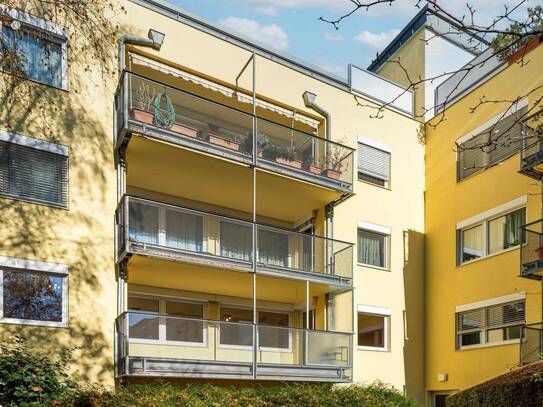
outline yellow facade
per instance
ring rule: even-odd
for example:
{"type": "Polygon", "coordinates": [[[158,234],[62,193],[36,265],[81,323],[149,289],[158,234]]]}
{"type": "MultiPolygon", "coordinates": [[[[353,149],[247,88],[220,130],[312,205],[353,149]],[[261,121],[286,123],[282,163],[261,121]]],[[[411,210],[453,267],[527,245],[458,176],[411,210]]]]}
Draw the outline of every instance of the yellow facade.
{"type": "MultiPolygon", "coordinates": [[[[455,311],[458,306],[525,292],[527,323],[539,321],[541,305],[538,283],[519,277],[519,247],[456,267],[458,223],[525,196],[528,222],[541,218],[539,185],[519,173],[518,153],[457,183],[455,142],[504,110],[497,104],[482,105],[474,114],[468,111],[483,95],[489,99],[514,98],[543,80],[536,64],[509,66],[447,108],[444,121],[435,127],[427,123],[425,144],[421,143],[419,121],[424,114],[426,88],[415,91],[415,117],[387,108],[379,121],[369,117],[375,111],[359,107],[348,84],[244,40],[191,20],[175,9],[157,10],[148,3],[123,1],[126,14],[115,17],[125,33],[145,39],[149,28],[165,34],[160,50],[128,43],[122,55],[126,71],[120,78],[102,79],[73,65],[68,68],[69,88],[62,90],[45,87],[44,101],[54,101],[62,108],[45,112],[52,131],[43,132],[42,114],[21,112],[16,106],[2,105],[0,130],[68,147],[69,164],[69,206],[63,209],[1,197],[0,268],[30,260],[66,265],[68,270],[67,327],[31,326],[0,319],[1,335],[20,334],[51,350],[79,345],[74,371],[84,379],[111,384],[144,378],[171,377],[232,382],[237,379],[354,382],[386,381],[425,405],[428,392],[457,391],[496,375],[518,363],[519,343],[456,350],[455,311]],[[362,145],[372,145],[390,156],[390,176],[385,187],[357,179],[358,154],[362,145]],[[357,246],[360,229],[386,236],[386,267],[363,265],[357,246]],[[358,326],[358,314],[383,316],[382,346],[362,346],[364,329],[358,326]],[[331,134],[326,134],[326,117],[304,104],[303,93],[311,92],[331,117],[331,134]],[[156,111],[167,111],[169,101],[176,110],[169,126],[157,122],[156,111]],[[281,160],[267,156],[270,144],[278,150],[297,147],[281,160]],[[331,159],[336,152],[344,159],[336,172],[329,172],[331,159]]],[[[425,74],[424,29],[418,30],[400,51],[410,73],[425,74]]],[[[396,64],[385,64],[378,73],[406,87],[396,64]]],[[[529,54],[536,61],[543,57],[543,46],[529,54]]],[[[542,95],[530,94],[528,105],[542,95]]]]}
{"type": "Polygon", "coordinates": [[[455,307],[517,293],[526,293],[526,323],[540,322],[541,314],[541,287],[538,282],[520,277],[520,246],[458,266],[456,264],[456,237],[457,223],[498,207],[521,197],[526,197],[526,222],[530,223],[541,218],[541,199],[539,183],[519,173],[520,161],[518,153],[493,166],[481,170],[457,182],[456,140],[508,109],[514,99],[527,95],[527,108],[533,115],[539,108],[535,105],[542,92],[533,92],[543,81],[539,65],[543,58],[543,46],[525,56],[531,62],[524,66],[515,63],[508,66],[447,108],[444,113],[445,120],[436,127],[431,127],[442,118],[439,114],[426,127],[426,190],[425,213],[426,258],[426,386],[428,391],[457,391],[504,373],[519,363],[519,342],[461,350],[455,350],[455,307]],[[482,98],[504,102],[498,103],[482,103],[473,114],[470,109],[478,104],[482,98]],[[444,381],[437,376],[448,375],[444,381]]]}

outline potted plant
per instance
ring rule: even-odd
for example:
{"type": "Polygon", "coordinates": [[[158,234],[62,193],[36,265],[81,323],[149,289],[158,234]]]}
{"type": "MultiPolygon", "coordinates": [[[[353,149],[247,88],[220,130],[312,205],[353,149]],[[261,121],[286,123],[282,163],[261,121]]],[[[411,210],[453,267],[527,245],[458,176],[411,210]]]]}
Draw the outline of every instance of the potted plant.
{"type": "Polygon", "coordinates": [[[310,156],[309,158],[308,156],[304,162],[304,168],[308,170],[311,173],[316,175],[320,175],[322,170],[317,164],[314,159],[314,157],[310,156]]]}
{"type": "Polygon", "coordinates": [[[326,154],[325,158],[323,161],[323,170],[321,174],[331,179],[340,180],[342,174],[343,162],[343,154],[341,146],[335,144],[330,146],[329,145],[329,150],[326,154]]]}
{"type": "Polygon", "coordinates": [[[240,143],[234,135],[228,133],[224,133],[219,136],[215,133],[219,133],[217,131],[208,133],[208,141],[212,144],[216,145],[235,151],[239,151],[240,147],[240,143]]]}
{"type": "Polygon", "coordinates": [[[138,106],[131,109],[131,115],[135,120],[149,124],[153,124],[153,115],[151,112],[151,106],[155,98],[155,94],[154,87],[151,93],[151,87],[144,82],[137,88],[135,98],[133,98],[133,102],[138,106]]]}
{"type": "Polygon", "coordinates": [[[280,164],[300,169],[302,168],[302,162],[296,159],[296,155],[297,151],[295,147],[291,144],[292,145],[288,147],[279,145],[276,148],[276,154],[275,161],[280,164]]]}

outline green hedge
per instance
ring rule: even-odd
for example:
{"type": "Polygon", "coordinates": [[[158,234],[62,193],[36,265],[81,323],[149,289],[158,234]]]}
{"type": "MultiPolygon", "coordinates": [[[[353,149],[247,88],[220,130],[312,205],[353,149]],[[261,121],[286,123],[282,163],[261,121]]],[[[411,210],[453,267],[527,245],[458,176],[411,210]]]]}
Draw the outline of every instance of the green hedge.
{"type": "Polygon", "coordinates": [[[277,406],[348,407],[353,406],[376,407],[414,407],[418,405],[412,400],[408,399],[389,386],[381,384],[375,384],[367,386],[333,386],[329,384],[308,385],[296,384],[285,384],[267,387],[227,387],[199,384],[193,384],[182,386],[175,386],[170,384],[152,385],[133,385],[119,387],[115,393],[106,390],[92,389],[67,392],[59,401],[59,405],[72,406],[98,406],[102,407],[133,406],[147,406],[160,407],[164,406],[203,407],[268,407],[277,406]]]}
{"type": "Polygon", "coordinates": [[[543,362],[536,362],[531,364],[517,369],[486,382],[460,392],[448,397],[446,402],[448,407],[508,407],[513,406],[532,407],[539,407],[543,406],[543,362]]]}

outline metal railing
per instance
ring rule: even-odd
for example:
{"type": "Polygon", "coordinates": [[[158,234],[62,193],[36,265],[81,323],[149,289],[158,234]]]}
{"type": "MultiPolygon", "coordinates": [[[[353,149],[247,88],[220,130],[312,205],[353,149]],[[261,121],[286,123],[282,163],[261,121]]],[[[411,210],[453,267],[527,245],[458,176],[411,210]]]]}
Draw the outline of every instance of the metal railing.
{"type": "Polygon", "coordinates": [[[521,236],[524,243],[520,247],[520,276],[541,279],[541,275],[543,274],[543,220],[539,220],[534,222],[521,226],[521,236]]]}
{"type": "Polygon", "coordinates": [[[521,171],[527,175],[540,179],[543,177],[543,134],[539,134],[536,130],[524,123],[522,131],[521,156],[521,171]]]}
{"type": "Polygon", "coordinates": [[[240,377],[247,376],[276,376],[280,378],[282,373],[296,371],[297,380],[311,379],[312,375],[318,373],[318,379],[327,380],[326,374],[330,374],[331,378],[345,381],[350,379],[350,370],[352,366],[352,333],[324,331],[236,322],[182,317],[141,312],[125,312],[116,319],[117,354],[116,359],[118,375],[131,374],[159,374],[166,371],[171,375],[182,374],[188,370],[197,377],[202,374],[219,375],[225,370],[240,377]],[[238,366],[229,368],[228,364],[238,366]]]}
{"type": "Polygon", "coordinates": [[[541,322],[536,324],[529,324],[521,327],[520,358],[520,364],[525,364],[537,361],[543,360],[543,326],[541,322]]]}
{"type": "Polygon", "coordinates": [[[257,271],[275,274],[301,274],[309,278],[317,276],[352,285],[353,259],[353,244],[304,233],[263,225],[237,219],[130,196],[124,196],[116,212],[118,241],[117,245],[119,258],[126,251],[192,262],[218,263],[222,267],[229,264],[231,268],[252,269],[255,258],[257,271]],[[253,228],[256,228],[256,257],[253,252],[253,228]]]}
{"type": "Polygon", "coordinates": [[[253,151],[256,151],[255,161],[258,166],[276,172],[346,192],[352,192],[354,158],[353,149],[338,143],[276,123],[147,78],[128,72],[124,72],[115,98],[117,131],[118,137],[126,129],[142,132],[147,135],[154,135],[170,142],[242,162],[249,163],[253,161],[253,151]],[[254,137],[257,144],[256,149],[252,150],[254,137]]]}

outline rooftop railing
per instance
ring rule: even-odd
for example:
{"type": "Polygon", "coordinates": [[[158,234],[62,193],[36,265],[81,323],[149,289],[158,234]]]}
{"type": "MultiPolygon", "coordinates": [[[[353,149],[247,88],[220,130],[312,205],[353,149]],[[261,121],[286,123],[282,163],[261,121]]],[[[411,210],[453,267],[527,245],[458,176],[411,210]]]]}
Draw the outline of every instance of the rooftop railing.
{"type": "Polygon", "coordinates": [[[174,260],[242,270],[252,270],[255,258],[257,272],[278,275],[295,276],[327,282],[351,285],[353,268],[353,244],[304,233],[249,222],[232,218],[125,195],[117,211],[118,254],[120,258],[126,252],[174,260]],[[256,237],[256,256],[253,249],[253,236],[256,237]]]}
{"type": "Polygon", "coordinates": [[[134,375],[251,379],[276,380],[324,381],[346,382],[351,380],[352,354],[352,334],[348,333],[256,324],[241,322],[210,320],[140,312],[125,312],[118,317],[115,324],[117,345],[117,376],[134,375]]]}
{"type": "Polygon", "coordinates": [[[137,132],[181,146],[249,164],[253,162],[253,154],[257,166],[268,170],[346,193],[352,193],[354,156],[354,150],[341,144],[270,121],[138,75],[130,72],[124,72],[116,96],[116,116],[118,143],[126,132],[137,132]],[[257,144],[253,150],[253,139],[257,144]]]}

